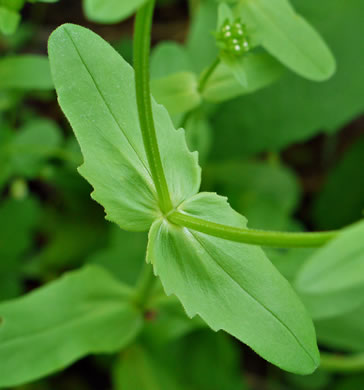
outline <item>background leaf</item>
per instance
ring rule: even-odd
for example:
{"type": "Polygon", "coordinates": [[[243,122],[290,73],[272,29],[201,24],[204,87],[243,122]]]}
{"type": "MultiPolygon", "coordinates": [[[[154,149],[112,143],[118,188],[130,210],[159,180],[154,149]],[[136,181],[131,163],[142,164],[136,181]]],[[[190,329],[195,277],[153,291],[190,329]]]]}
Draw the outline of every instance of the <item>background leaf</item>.
{"type": "Polygon", "coordinates": [[[352,0],[344,3],[340,0],[294,0],[295,8],[312,23],[325,38],[338,61],[337,73],[327,82],[318,84],[307,81],[289,73],[277,83],[270,87],[251,95],[238,98],[220,106],[212,121],[215,135],[212,156],[216,159],[225,158],[228,149],[229,157],[247,155],[267,151],[279,150],[295,142],[303,141],[322,131],[334,132],[362,113],[364,108],[364,75],[361,64],[364,60],[364,42],[360,38],[364,33],[361,15],[364,11],[364,3],[359,0],[352,0]],[[328,12],[332,15],[340,15],[340,17],[327,17],[328,12]]]}
{"type": "Polygon", "coordinates": [[[141,326],[141,317],[137,310],[129,301],[129,289],[118,282],[100,267],[90,266],[81,270],[70,273],[62,278],[31,293],[18,299],[0,304],[0,359],[2,363],[0,367],[0,387],[6,387],[19,385],[49,374],[63,368],[89,353],[109,353],[114,352],[125,346],[135,337],[141,326]]]}
{"type": "Polygon", "coordinates": [[[341,228],[362,218],[364,211],[364,177],[363,173],[364,163],[363,159],[364,151],[364,136],[362,136],[348,149],[337,164],[331,169],[322,189],[316,198],[313,210],[313,215],[315,223],[318,229],[325,230],[336,229],[341,228]],[[350,207],[337,207],[340,205],[350,205],[350,207]]]}
{"type": "Polygon", "coordinates": [[[325,246],[316,251],[312,257],[307,260],[297,276],[296,287],[314,319],[336,316],[348,312],[361,305],[364,300],[364,220],[362,222],[345,229],[339,235],[325,246]]]}
{"type": "Polygon", "coordinates": [[[106,1],[102,0],[84,0],[83,5],[86,16],[90,21],[106,24],[110,24],[119,22],[124,19],[130,16],[141,6],[145,3],[145,0],[110,0],[106,1]]]}
{"type": "Polygon", "coordinates": [[[49,90],[53,89],[53,84],[50,73],[49,62],[47,57],[38,55],[19,55],[15,56],[9,56],[0,59],[0,89],[11,88],[30,90],[49,90]]]}

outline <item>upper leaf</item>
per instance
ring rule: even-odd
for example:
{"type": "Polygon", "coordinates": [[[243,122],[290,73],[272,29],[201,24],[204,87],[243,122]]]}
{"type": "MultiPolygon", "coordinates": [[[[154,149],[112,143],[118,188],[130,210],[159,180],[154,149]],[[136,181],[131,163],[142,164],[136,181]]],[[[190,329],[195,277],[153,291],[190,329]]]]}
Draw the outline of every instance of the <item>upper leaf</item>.
{"type": "MultiPolygon", "coordinates": [[[[149,261],[153,263],[155,272],[160,278],[167,294],[175,294],[181,301],[190,317],[198,314],[215,330],[223,329],[247,344],[269,361],[286,370],[302,374],[311,373],[318,365],[319,357],[315,339],[315,332],[311,321],[305,309],[289,284],[272,265],[260,248],[253,246],[229,241],[170,224],[164,219],[156,220],[151,229],[147,256],[149,261]]],[[[181,204],[179,211],[214,222],[241,227],[246,226],[246,219],[231,209],[224,199],[213,194],[201,193],[181,204]]]]}
{"type": "Polygon", "coordinates": [[[346,229],[335,239],[330,242],[324,247],[315,252],[313,256],[308,259],[297,276],[296,287],[314,319],[336,316],[348,312],[361,305],[364,301],[364,221],[361,222],[346,229]]]}
{"type": "Polygon", "coordinates": [[[288,0],[241,0],[239,4],[239,13],[243,21],[248,24],[254,29],[258,40],[266,49],[270,53],[275,56],[283,63],[294,71],[304,77],[317,81],[325,80],[332,76],[336,67],[334,57],[321,37],[308,22],[295,12],[288,0]]]}
{"type": "MultiPolygon", "coordinates": [[[[148,163],[144,149],[137,111],[133,70],[112,47],[95,34],[82,27],[70,24],[59,27],[52,35],[49,42],[49,52],[53,76],[60,104],[71,124],[81,147],[84,159],[80,172],[94,186],[93,198],[104,206],[109,220],[116,222],[123,228],[138,231],[147,230],[159,213],[156,191],[151,177],[148,163]]],[[[165,108],[153,102],[153,110],[161,158],[173,205],[176,206],[184,200],[198,191],[200,183],[200,170],[197,163],[197,155],[189,152],[186,145],[183,130],[176,131],[165,108]]]]}
{"type": "Polygon", "coordinates": [[[21,298],[0,304],[0,387],[5,387],[19,385],[44,376],[61,369],[87,354],[92,353],[109,353],[120,349],[132,340],[140,329],[142,322],[141,315],[129,301],[129,289],[115,280],[105,271],[101,268],[96,266],[89,266],[81,270],[70,273],[64,277],[21,298]]]}
{"type": "Polygon", "coordinates": [[[116,23],[128,17],[134,13],[146,0],[107,0],[109,1],[101,0],[84,0],[83,5],[86,16],[89,20],[96,22],[105,24],[109,24],[116,23]]]}

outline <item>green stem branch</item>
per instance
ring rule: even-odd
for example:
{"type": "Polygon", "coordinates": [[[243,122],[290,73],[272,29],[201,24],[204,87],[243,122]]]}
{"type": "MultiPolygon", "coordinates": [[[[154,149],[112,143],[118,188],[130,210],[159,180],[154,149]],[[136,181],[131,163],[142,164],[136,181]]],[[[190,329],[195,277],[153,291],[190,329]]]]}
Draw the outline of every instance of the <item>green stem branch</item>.
{"type": "Polygon", "coordinates": [[[220,63],[220,57],[217,57],[214,61],[209,67],[203,74],[199,81],[198,90],[201,95],[204,91],[206,87],[208,81],[220,63]]]}
{"type": "Polygon", "coordinates": [[[175,211],[168,216],[168,220],[173,223],[202,233],[232,241],[256,245],[284,248],[303,248],[318,247],[322,246],[338,235],[338,231],[307,233],[299,233],[281,232],[257,230],[233,227],[220,224],[208,221],[185,214],[178,211],[175,211]]]}
{"type": "Polygon", "coordinates": [[[320,368],[323,370],[332,372],[343,373],[352,373],[357,372],[364,371],[364,354],[360,354],[349,356],[342,356],[333,354],[325,353],[321,353],[321,363],[320,368]]]}
{"type": "Polygon", "coordinates": [[[138,10],[135,21],[134,44],[134,63],[135,73],[136,95],[139,118],[143,141],[151,173],[156,189],[162,212],[166,213],[172,209],[172,204],[159,151],[153,115],[150,89],[149,62],[152,23],[155,0],[150,0],[138,10]]]}

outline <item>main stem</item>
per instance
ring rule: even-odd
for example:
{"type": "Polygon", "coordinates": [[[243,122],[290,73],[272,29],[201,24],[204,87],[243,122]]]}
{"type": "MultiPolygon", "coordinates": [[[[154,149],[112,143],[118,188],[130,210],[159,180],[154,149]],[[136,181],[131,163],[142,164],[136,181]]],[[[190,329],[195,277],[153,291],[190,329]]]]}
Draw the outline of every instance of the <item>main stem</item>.
{"type": "MultiPolygon", "coordinates": [[[[222,225],[187,215],[178,211],[170,212],[173,208],[160,155],[154,122],[151,98],[149,76],[149,60],[152,22],[155,0],[150,0],[139,9],[136,15],[134,41],[134,62],[137,106],[143,141],[151,173],[156,189],[161,210],[171,222],[203,233],[233,241],[257,245],[283,247],[315,247],[322,246],[337,235],[336,231],[330,232],[308,233],[294,233],[274,232],[245,229],[222,225]]],[[[219,59],[216,59],[201,78],[198,91],[203,92],[207,82],[219,64],[219,59]]]]}
{"type": "Polygon", "coordinates": [[[168,216],[168,220],[174,224],[183,226],[202,233],[232,241],[256,245],[284,248],[310,248],[322,246],[338,235],[338,231],[308,233],[300,233],[280,232],[268,231],[240,228],[219,224],[185,214],[179,211],[175,211],[168,216]]]}
{"type": "Polygon", "coordinates": [[[152,23],[155,0],[150,0],[138,10],[135,21],[134,40],[134,65],[135,73],[136,95],[139,118],[143,141],[153,181],[155,185],[162,212],[167,213],[172,209],[172,204],[168,188],[160,155],[154,122],[150,90],[149,63],[150,48],[152,23]]]}

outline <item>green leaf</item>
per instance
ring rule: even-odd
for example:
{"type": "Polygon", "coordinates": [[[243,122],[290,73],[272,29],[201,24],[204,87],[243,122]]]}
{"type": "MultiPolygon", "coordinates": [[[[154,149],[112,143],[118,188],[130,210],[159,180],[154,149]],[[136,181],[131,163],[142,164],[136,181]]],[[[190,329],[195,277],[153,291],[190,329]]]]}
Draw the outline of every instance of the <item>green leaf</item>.
{"type": "Polygon", "coordinates": [[[151,68],[151,78],[156,79],[161,78],[175,73],[184,72],[193,72],[193,67],[189,55],[185,47],[175,42],[164,41],[157,45],[153,50],[151,56],[150,64],[151,68]]]}
{"type": "Polygon", "coordinates": [[[284,230],[288,228],[288,221],[296,209],[299,203],[301,195],[301,191],[298,181],[293,172],[287,167],[281,164],[270,164],[266,162],[245,162],[231,161],[229,162],[216,164],[212,165],[207,175],[207,181],[211,182],[211,190],[218,188],[222,188],[233,208],[248,218],[249,222],[249,227],[270,230],[284,230]]]}
{"type": "Polygon", "coordinates": [[[83,6],[86,17],[90,20],[94,22],[105,24],[111,24],[119,22],[125,19],[133,14],[140,6],[146,2],[146,0],[107,0],[109,1],[101,0],[83,0],[83,6]]]}
{"type": "MultiPolygon", "coordinates": [[[[313,325],[306,311],[288,283],[276,270],[258,247],[232,242],[170,224],[166,220],[158,219],[151,227],[147,255],[148,261],[152,263],[156,274],[160,277],[167,295],[174,294],[180,299],[190,317],[199,314],[213,330],[223,329],[251,347],[264,358],[283,369],[302,374],[312,373],[317,366],[319,361],[313,325]]],[[[233,211],[224,199],[213,194],[201,193],[180,205],[179,210],[184,213],[219,223],[242,227],[246,226],[245,218],[233,211]]]]}
{"type": "Polygon", "coordinates": [[[196,317],[191,320],[187,315],[181,304],[175,296],[166,297],[163,293],[161,297],[153,299],[148,310],[152,313],[152,318],[150,321],[146,321],[142,334],[143,340],[146,340],[148,344],[156,348],[163,346],[167,346],[172,342],[179,339],[197,329],[202,328],[206,328],[206,325],[200,318],[196,317]]]}
{"type": "Polygon", "coordinates": [[[174,73],[162,78],[152,80],[151,85],[151,90],[153,95],[158,103],[163,105],[166,107],[170,114],[175,114],[189,111],[197,107],[201,102],[201,97],[198,91],[198,82],[197,77],[194,73],[188,72],[180,72],[178,73],[174,73]]]}
{"type": "Polygon", "coordinates": [[[331,47],[338,62],[338,71],[328,82],[317,84],[287,73],[282,80],[270,87],[251,95],[242,97],[222,105],[212,119],[215,134],[212,155],[216,159],[226,158],[227,150],[229,158],[236,156],[241,157],[265,151],[274,151],[279,150],[295,142],[303,141],[322,131],[335,131],[362,113],[364,109],[364,73],[361,65],[364,61],[364,42],[361,38],[364,34],[364,26],[361,16],[364,12],[364,2],[360,0],[345,2],[341,0],[295,0],[295,6],[323,35],[331,47]],[[327,17],[328,12],[333,17],[327,17]]]}
{"type": "Polygon", "coordinates": [[[198,151],[199,155],[199,162],[202,164],[206,162],[209,154],[212,142],[212,132],[211,127],[209,122],[205,116],[202,112],[197,112],[190,117],[185,126],[186,134],[186,139],[188,147],[192,151],[198,151]]]}
{"type": "Polygon", "coordinates": [[[13,173],[31,178],[37,175],[45,162],[48,159],[56,154],[55,152],[62,142],[61,130],[56,123],[46,119],[34,119],[23,126],[15,136],[8,148],[9,158],[13,173]]]}
{"type": "Polygon", "coordinates": [[[278,80],[283,72],[283,67],[272,57],[265,53],[249,53],[241,58],[233,69],[231,63],[227,64],[224,62],[219,65],[207,82],[203,95],[206,100],[214,102],[221,102],[245,94],[252,93],[269,85],[278,80]],[[243,78],[242,82],[237,82],[237,78],[243,78]]]}
{"type": "Polygon", "coordinates": [[[44,56],[36,55],[19,55],[15,56],[10,56],[0,59],[0,88],[13,88],[27,90],[49,90],[53,89],[53,83],[51,78],[48,59],[44,56]]]}
{"type": "Polygon", "coordinates": [[[364,304],[350,312],[339,316],[319,320],[315,321],[315,326],[318,338],[321,344],[330,348],[334,348],[354,352],[364,352],[364,340],[363,336],[364,332],[364,304]]]}
{"type": "Polygon", "coordinates": [[[217,6],[215,2],[211,1],[204,1],[200,3],[190,28],[186,45],[187,50],[195,71],[196,73],[200,73],[212,63],[218,55],[218,50],[215,38],[211,32],[215,31],[217,22],[217,6]]]}
{"type": "Polygon", "coordinates": [[[321,37],[309,23],[294,11],[288,0],[241,0],[239,4],[239,13],[243,22],[251,26],[257,36],[257,39],[268,52],[279,59],[285,65],[302,76],[312,80],[319,81],[326,80],[334,74],[336,66],[334,58],[329,49],[321,37]]]}
{"type": "Polygon", "coordinates": [[[128,302],[130,293],[129,289],[113,279],[103,268],[89,266],[81,270],[70,273],[58,280],[18,299],[0,304],[0,362],[0,387],[6,387],[19,385],[36,379],[61,369],[72,363],[76,360],[90,353],[111,353],[117,351],[129,343],[136,335],[140,329],[142,321],[140,313],[128,302]]]}
{"type": "Polygon", "coordinates": [[[115,366],[113,371],[114,390],[134,390],[138,389],[149,390],[162,390],[166,389],[171,390],[183,390],[163,366],[158,364],[149,354],[145,349],[137,345],[135,345],[125,351],[115,366]]]}
{"type": "Polygon", "coordinates": [[[21,266],[21,257],[31,249],[33,241],[32,239],[35,229],[38,225],[39,221],[40,209],[37,201],[32,198],[27,198],[22,200],[8,199],[0,203],[0,300],[8,299],[20,294],[22,289],[22,275],[20,270],[21,266]]]}
{"type": "Polygon", "coordinates": [[[314,319],[337,316],[350,311],[361,305],[364,301],[364,221],[363,221],[342,231],[338,237],[330,242],[324,247],[316,251],[312,257],[308,259],[299,273],[295,284],[298,291],[314,319]]]}
{"type": "Polygon", "coordinates": [[[332,168],[321,191],[315,201],[314,206],[314,219],[318,228],[321,230],[337,229],[359,220],[363,216],[364,208],[364,177],[363,173],[364,159],[364,137],[362,136],[347,150],[337,165],[332,168]],[[350,207],[338,207],[339,204],[346,205],[350,205],[350,207]]]}
{"type": "MultiPolygon", "coordinates": [[[[60,104],[71,124],[81,147],[85,162],[78,170],[94,187],[93,198],[104,206],[109,220],[117,223],[126,230],[144,231],[148,229],[153,221],[160,214],[155,190],[143,145],[142,135],[140,130],[136,103],[133,70],[119,55],[116,51],[98,36],[85,28],[74,25],[63,25],[52,34],[49,44],[49,51],[51,66],[60,104]]],[[[200,183],[200,170],[197,163],[197,156],[188,151],[182,129],[176,132],[165,108],[153,102],[154,119],[158,129],[157,137],[163,165],[173,205],[177,206],[184,200],[198,191],[200,183]]]]}
{"type": "Polygon", "coordinates": [[[91,255],[88,260],[90,264],[96,264],[105,268],[121,281],[132,287],[136,285],[138,277],[142,269],[145,259],[145,251],[147,243],[147,238],[145,233],[137,233],[127,232],[114,225],[111,230],[111,233],[109,246],[91,255]]]}
{"type": "Polygon", "coordinates": [[[0,32],[6,35],[10,35],[14,34],[19,24],[21,16],[18,12],[12,10],[7,8],[0,5],[0,32]]]}

